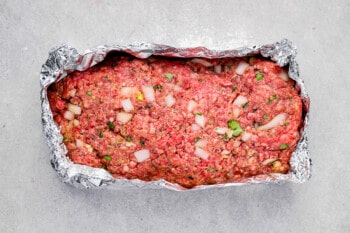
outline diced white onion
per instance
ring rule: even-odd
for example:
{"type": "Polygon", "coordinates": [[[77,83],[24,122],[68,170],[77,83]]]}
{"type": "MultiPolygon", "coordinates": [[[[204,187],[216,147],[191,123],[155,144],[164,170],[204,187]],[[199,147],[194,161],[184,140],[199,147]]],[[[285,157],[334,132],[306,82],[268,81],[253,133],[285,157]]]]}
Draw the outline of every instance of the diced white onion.
{"type": "Polygon", "coordinates": [[[197,58],[195,58],[191,60],[191,62],[200,64],[206,67],[214,66],[213,65],[213,64],[203,59],[197,58]]]}
{"type": "Polygon", "coordinates": [[[247,132],[243,132],[242,136],[241,140],[242,138],[242,141],[246,141],[245,142],[249,140],[252,136],[252,134],[247,132]]]}
{"type": "Polygon", "coordinates": [[[220,74],[222,71],[222,66],[220,65],[216,65],[214,68],[215,73],[220,74]]]}
{"type": "Polygon", "coordinates": [[[243,74],[247,67],[248,69],[249,65],[249,64],[245,62],[241,61],[237,67],[235,71],[237,74],[242,75],[243,75],[243,74]]]}
{"type": "Polygon", "coordinates": [[[123,112],[119,112],[118,114],[117,112],[117,121],[121,122],[121,123],[125,124],[129,121],[130,121],[133,115],[130,113],[123,112]]]}
{"type": "Polygon", "coordinates": [[[134,152],[134,156],[135,156],[138,162],[142,162],[149,158],[150,156],[150,151],[148,149],[144,149],[142,150],[141,150],[134,152]]]}
{"type": "Polygon", "coordinates": [[[240,95],[234,100],[233,104],[239,106],[241,106],[248,102],[248,99],[244,96],[240,95]]]}
{"type": "Polygon", "coordinates": [[[223,155],[227,155],[230,154],[230,151],[226,150],[224,150],[220,153],[223,155]]]}
{"type": "Polygon", "coordinates": [[[229,128],[223,127],[218,127],[214,128],[214,131],[219,134],[225,134],[228,129],[229,128]]]}
{"type": "Polygon", "coordinates": [[[75,119],[73,121],[74,126],[79,126],[80,124],[79,120],[75,119]]]}
{"type": "Polygon", "coordinates": [[[195,155],[205,160],[207,160],[209,156],[209,153],[206,151],[198,147],[197,146],[194,152],[195,155]]]}
{"type": "Polygon", "coordinates": [[[75,88],[71,90],[69,94],[70,97],[74,97],[76,93],[77,90],[75,88]]]}
{"type": "Polygon", "coordinates": [[[195,123],[203,128],[204,128],[205,124],[205,119],[203,115],[196,115],[195,118],[195,123]]]}
{"type": "Polygon", "coordinates": [[[192,131],[196,131],[200,130],[200,126],[196,124],[192,124],[191,127],[192,131]]]}
{"type": "Polygon", "coordinates": [[[227,129],[226,132],[227,135],[230,139],[233,135],[234,131],[230,129],[227,129]]]}
{"type": "Polygon", "coordinates": [[[280,78],[285,81],[288,81],[289,78],[287,72],[284,70],[282,70],[279,75],[280,78]]]}
{"type": "Polygon", "coordinates": [[[285,121],[287,117],[285,113],[281,113],[276,116],[269,122],[268,123],[257,128],[259,130],[267,130],[275,127],[279,125],[284,121],[285,121]]]}
{"type": "Polygon", "coordinates": [[[132,87],[124,87],[122,88],[121,89],[120,94],[125,97],[130,97],[134,94],[136,94],[138,90],[136,89],[138,88],[132,87]]]}
{"type": "Polygon", "coordinates": [[[240,111],[239,107],[235,106],[233,108],[233,114],[234,118],[236,118],[240,115],[240,111]]]}
{"type": "Polygon", "coordinates": [[[76,139],[76,144],[77,148],[82,148],[84,144],[82,140],[78,139],[76,139]]]}
{"type": "Polygon", "coordinates": [[[174,85],[173,88],[173,90],[177,91],[181,91],[182,90],[181,86],[177,85],[174,85]]]}
{"type": "Polygon", "coordinates": [[[233,147],[237,148],[241,145],[241,141],[237,140],[236,140],[233,145],[233,147]]]}
{"type": "Polygon", "coordinates": [[[127,147],[131,147],[136,146],[136,144],[132,142],[127,142],[129,141],[125,142],[125,144],[127,147]]]}
{"type": "Polygon", "coordinates": [[[202,139],[198,140],[195,144],[196,147],[201,147],[201,148],[206,146],[208,142],[206,140],[202,139]]]}
{"type": "Polygon", "coordinates": [[[90,144],[86,144],[84,145],[87,150],[92,153],[93,151],[93,149],[91,145],[90,144]]]}
{"type": "Polygon", "coordinates": [[[151,86],[142,86],[142,91],[146,100],[149,102],[153,102],[155,100],[155,96],[153,87],[151,86]]]}
{"type": "Polygon", "coordinates": [[[81,107],[77,106],[78,105],[74,105],[70,103],[68,105],[68,110],[73,113],[77,115],[80,115],[81,113],[81,107]]]}
{"type": "Polygon", "coordinates": [[[125,100],[121,100],[121,103],[123,108],[125,112],[130,112],[134,110],[133,104],[132,103],[130,99],[123,99],[125,100]]]}
{"type": "Polygon", "coordinates": [[[198,105],[195,101],[191,100],[188,102],[187,108],[188,112],[192,112],[197,106],[198,105]]]}
{"type": "Polygon", "coordinates": [[[67,110],[64,114],[64,118],[68,120],[73,120],[74,118],[74,114],[72,112],[68,111],[67,110]]]}
{"type": "Polygon", "coordinates": [[[164,99],[167,106],[167,107],[171,107],[175,104],[176,100],[174,98],[171,94],[169,94],[164,98],[166,99],[164,99]]]}
{"type": "Polygon", "coordinates": [[[278,159],[272,158],[270,158],[265,160],[262,162],[262,165],[268,165],[272,163],[278,159]]]}

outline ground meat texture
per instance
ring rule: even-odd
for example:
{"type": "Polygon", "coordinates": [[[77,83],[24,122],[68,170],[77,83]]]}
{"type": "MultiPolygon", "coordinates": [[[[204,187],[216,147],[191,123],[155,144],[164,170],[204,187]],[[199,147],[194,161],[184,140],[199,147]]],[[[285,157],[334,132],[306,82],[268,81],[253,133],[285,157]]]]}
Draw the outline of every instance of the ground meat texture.
{"type": "Polygon", "coordinates": [[[262,174],[279,173],[287,173],[290,167],[289,160],[300,137],[299,130],[301,126],[302,106],[294,81],[285,78],[286,71],[273,62],[257,57],[235,59],[229,58],[210,60],[201,58],[194,60],[157,57],[139,59],[123,54],[110,56],[103,62],[83,72],[73,72],[62,80],[51,85],[48,90],[48,97],[55,122],[60,126],[69,157],[73,162],[107,170],[116,178],[140,179],[147,181],[163,179],[190,188],[195,186],[239,181],[240,179],[262,174]]]}

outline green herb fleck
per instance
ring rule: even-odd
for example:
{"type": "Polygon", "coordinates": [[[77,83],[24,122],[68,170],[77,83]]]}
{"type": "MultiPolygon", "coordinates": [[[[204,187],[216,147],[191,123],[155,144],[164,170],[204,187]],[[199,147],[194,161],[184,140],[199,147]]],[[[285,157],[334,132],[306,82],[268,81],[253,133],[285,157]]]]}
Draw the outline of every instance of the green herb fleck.
{"type": "Polygon", "coordinates": [[[279,148],[281,150],[283,150],[289,147],[288,144],[281,144],[279,148]]]}
{"type": "Polygon", "coordinates": [[[263,119],[268,119],[268,115],[266,114],[264,114],[263,117],[263,119]]]}
{"type": "Polygon", "coordinates": [[[127,135],[126,138],[127,142],[131,142],[132,139],[130,135],[127,135]]]}
{"type": "Polygon", "coordinates": [[[214,168],[210,166],[205,169],[208,171],[216,171],[214,172],[218,171],[214,168]]]}
{"type": "Polygon", "coordinates": [[[237,87],[233,87],[235,88],[232,88],[232,92],[235,92],[237,89],[237,87]]]}
{"type": "Polygon", "coordinates": [[[67,137],[65,136],[63,136],[63,141],[66,141],[67,139],[67,137]]]}
{"type": "Polygon", "coordinates": [[[99,138],[103,138],[103,134],[101,130],[99,133],[99,138]]]}
{"type": "Polygon", "coordinates": [[[133,68],[130,70],[134,73],[136,73],[137,72],[135,68],[133,68]]]}
{"type": "Polygon", "coordinates": [[[229,69],[231,69],[231,65],[227,65],[227,67],[226,65],[227,69],[231,70],[229,69]]]}
{"type": "Polygon", "coordinates": [[[224,134],[222,138],[224,140],[228,140],[229,138],[227,134],[224,134]]]}
{"type": "Polygon", "coordinates": [[[263,75],[261,73],[257,73],[259,74],[255,74],[257,75],[255,76],[257,81],[259,81],[263,79],[263,75]]]}
{"type": "Polygon", "coordinates": [[[163,88],[163,86],[158,84],[156,85],[155,86],[154,84],[153,89],[158,90],[162,90],[163,88]]]}
{"type": "Polygon", "coordinates": [[[110,130],[114,131],[115,127],[113,122],[108,122],[108,126],[110,130]]]}
{"type": "Polygon", "coordinates": [[[106,169],[106,164],[102,164],[101,168],[104,169],[106,169]]]}
{"type": "Polygon", "coordinates": [[[173,78],[173,74],[171,73],[166,73],[165,76],[165,78],[169,79],[167,80],[172,80],[173,78]]]}
{"type": "Polygon", "coordinates": [[[196,137],[195,140],[195,142],[198,142],[201,138],[200,137],[196,137]]]}
{"type": "Polygon", "coordinates": [[[273,99],[277,99],[279,97],[275,94],[273,95],[272,96],[273,99]]]}
{"type": "Polygon", "coordinates": [[[288,126],[289,124],[290,123],[286,122],[285,121],[284,126],[288,126]]]}
{"type": "Polygon", "coordinates": [[[142,139],[140,139],[139,142],[141,146],[145,146],[145,141],[142,139]]]}
{"type": "Polygon", "coordinates": [[[111,155],[104,155],[104,157],[103,158],[108,161],[111,161],[113,159],[109,156],[111,155]]]}
{"type": "Polygon", "coordinates": [[[92,93],[91,91],[87,91],[86,93],[89,97],[90,95],[91,97],[92,93]]]}
{"type": "Polygon", "coordinates": [[[244,110],[246,108],[249,106],[249,102],[247,102],[242,106],[244,110]]]}
{"type": "Polygon", "coordinates": [[[229,120],[228,122],[228,126],[232,131],[233,129],[233,135],[237,137],[238,136],[243,132],[243,130],[239,124],[236,120],[229,120]]]}
{"type": "Polygon", "coordinates": [[[188,176],[188,179],[193,180],[195,179],[191,176],[188,176]]]}
{"type": "Polygon", "coordinates": [[[196,114],[195,112],[195,115],[202,116],[202,113],[201,112],[197,112],[196,114]]]}
{"type": "Polygon", "coordinates": [[[275,162],[273,162],[270,164],[273,168],[275,166],[275,162]]]}

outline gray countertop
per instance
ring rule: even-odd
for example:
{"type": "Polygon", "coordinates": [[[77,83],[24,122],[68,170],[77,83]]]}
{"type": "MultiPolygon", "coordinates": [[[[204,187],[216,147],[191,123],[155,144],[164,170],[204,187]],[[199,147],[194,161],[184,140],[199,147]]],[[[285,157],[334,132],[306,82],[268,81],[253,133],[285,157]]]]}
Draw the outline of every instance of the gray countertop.
{"type": "Polygon", "coordinates": [[[0,167],[0,232],[163,232],[350,232],[350,166],[350,123],[350,84],[348,55],[350,51],[350,2],[345,0],[333,1],[162,1],[107,1],[97,0],[75,1],[41,1],[0,0],[0,167]],[[311,122],[309,130],[310,149],[313,162],[313,175],[310,181],[304,184],[254,185],[188,192],[177,192],[166,190],[117,190],[111,189],[81,190],[62,183],[50,165],[49,150],[42,133],[40,116],[41,112],[39,94],[39,72],[48,55],[49,48],[66,42],[81,51],[103,44],[127,44],[144,41],[172,45],[178,47],[204,46],[214,49],[225,49],[248,45],[272,43],[288,37],[298,48],[297,60],[311,98],[311,122]]]}

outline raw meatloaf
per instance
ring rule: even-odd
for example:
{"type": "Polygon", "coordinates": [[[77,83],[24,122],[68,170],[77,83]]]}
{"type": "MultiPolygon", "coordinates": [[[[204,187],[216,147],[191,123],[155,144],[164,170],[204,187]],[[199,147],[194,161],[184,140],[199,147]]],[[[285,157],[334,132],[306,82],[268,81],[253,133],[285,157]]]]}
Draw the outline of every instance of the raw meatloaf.
{"type": "Polygon", "coordinates": [[[287,173],[290,167],[289,162],[292,153],[300,137],[299,130],[301,126],[302,104],[293,80],[289,79],[286,71],[273,62],[260,57],[209,59],[198,58],[190,59],[157,57],[153,56],[147,59],[140,59],[121,53],[111,55],[103,62],[83,72],[73,72],[65,78],[49,87],[48,96],[54,120],[60,127],[68,153],[69,158],[75,163],[106,169],[116,178],[139,179],[147,181],[163,179],[189,188],[200,185],[236,182],[240,179],[262,174],[279,173],[287,173]]]}

